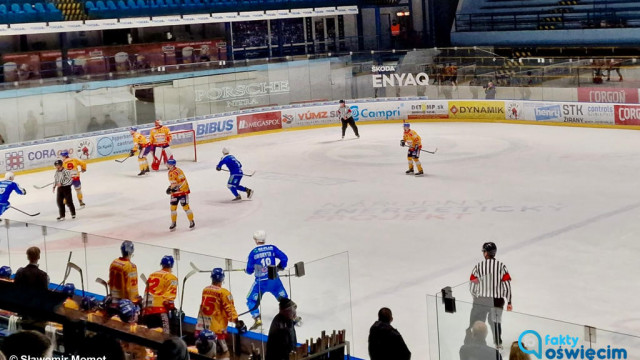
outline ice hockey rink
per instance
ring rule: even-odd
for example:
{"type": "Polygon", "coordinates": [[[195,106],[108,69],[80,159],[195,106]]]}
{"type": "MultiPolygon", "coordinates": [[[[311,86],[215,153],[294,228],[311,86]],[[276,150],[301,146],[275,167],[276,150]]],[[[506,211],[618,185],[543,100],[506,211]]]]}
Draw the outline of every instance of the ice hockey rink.
{"type": "MultiPolygon", "coordinates": [[[[299,338],[318,336],[321,329],[348,328],[352,354],[367,359],[367,335],[380,307],[388,306],[415,359],[428,359],[426,295],[468,280],[471,269],[481,258],[481,245],[486,241],[496,241],[499,259],[505,262],[512,275],[514,311],[574,322],[631,334],[640,332],[637,279],[640,227],[640,200],[636,191],[640,166],[636,158],[640,133],[629,130],[472,123],[415,123],[411,126],[421,135],[425,150],[439,149],[436,155],[421,153],[426,177],[406,176],[406,149],[401,148],[402,124],[360,125],[361,139],[354,139],[350,129],[342,142],[338,126],[258,135],[198,145],[198,162],[187,161],[189,148],[176,149],[176,156],[189,181],[196,228],[190,232],[184,212],[178,208],[178,231],[169,233],[169,197],[164,193],[169,181],[164,170],[140,178],[134,158],[121,164],[112,160],[92,163],[82,177],[86,206],[73,221],[56,222],[57,210],[51,188],[37,190],[32,187],[53,181],[53,170],[16,176],[16,182],[29,190],[27,196],[12,195],[12,206],[42,215],[31,218],[9,209],[2,218],[48,226],[46,266],[53,282],[61,281],[69,250],[83,248],[82,241],[55,232],[55,228],[168,247],[242,261],[253,247],[252,234],[257,229],[267,230],[267,239],[288,254],[291,264],[305,260],[307,276],[292,279],[292,295],[305,322],[298,330],[299,338]],[[226,185],[227,173],[214,171],[224,145],[255,175],[242,183],[256,191],[252,200],[235,203],[226,185]]],[[[24,261],[23,250],[43,236],[39,228],[19,226],[0,233],[0,260],[10,262],[15,271],[24,261]],[[11,253],[7,253],[6,232],[10,233],[11,253]]],[[[96,276],[107,277],[108,263],[119,254],[119,241],[88,241],[86,260],[75,254],[90,269],[88,289],[103,292],[93,281],[96,276]]],[[[163,250],[138,245],[134,258],[140,273],[148,274],[157,269],[163,250]]],[[[204,273],[189,283],[185,296],[187,315],[193,316],[208,277],[204,273]]],[[[234,272],[231,286],[239,313],[246,310],[244,299],[251,283],[250,276],[234,272]]],[[[275,300],[267,294],[264,301],[265,327],[276,312],[275,300]]],[[[207,270],[218,264],[193,254],[193,261],[207,270]]]]}

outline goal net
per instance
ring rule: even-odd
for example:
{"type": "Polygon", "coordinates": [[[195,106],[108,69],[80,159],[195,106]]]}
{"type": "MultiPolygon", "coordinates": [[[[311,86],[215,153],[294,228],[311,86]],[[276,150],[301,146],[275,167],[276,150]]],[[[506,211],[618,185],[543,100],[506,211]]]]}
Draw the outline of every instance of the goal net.
{"type": "Polygon", "coordinates": [[[178,161],[192,161],[197,162],[197,151],[195,131],[193,130],[179,130],[171,132],[172,138],[171,143],[171,147],[174,157],[178,161]]]}

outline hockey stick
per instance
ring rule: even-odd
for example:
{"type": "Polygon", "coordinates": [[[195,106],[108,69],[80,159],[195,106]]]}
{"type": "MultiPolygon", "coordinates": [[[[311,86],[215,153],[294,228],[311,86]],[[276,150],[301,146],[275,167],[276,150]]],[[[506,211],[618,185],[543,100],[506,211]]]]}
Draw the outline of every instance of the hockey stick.
{"type": "MultiPolygon", "coordinates": [[[[419,149],[423,152],[426,152],[431,154],[435,154],[438,150],[437,146],[434,151],[430,151],[422,149],[419,149]]],[[[405,145],[405,146],[402,147],[409,147],[405,145]]]]}
{"type": "Polygon", "coordinates": [[[141,281],[142,280],[145,285],[145,290],[144,305],[143,303],[141,307],[147,306],[146,305],[148,301],[148,296],[149,292],[148,285],[148,280],[145,274],[143,272],[140,276],[141,281]]]}
{"type": "MultiPolygon", "coordinates": [[[[254,171],[250,173],[244,173],[243,176],[252,177],[255,173],[257,171],[254,171]]],[[[227,169],[221,169],[222,171],[229,172],[229,170],[227,169]]]]}
{"type": "Polygon", "coordinates": [[[115,161],[119,163],[123,163],[124,162],[128,159],[136,155],[131,155],[121,160],[116,159],[115,161]]]}
{"type": "Polygon", "coordinates": [[[10,208],[15,210],[26,215],[33,217],[41,214],[39,213],[41,212],[39,212],[32,214],[25,212],[12,206],[10,206],[10,208]]]}
{"type": "MultiPolygon", "coordinates": [[[[193,262],[190,262],[190,267],[191,265],[192,269],[200,273],[210,273],[210,271],[208,270],[202,270],[196,266],[193,262]]],[[[226,272],[231,272],[240,271],[245,272],[245,269],[231,269],[229,270],[223,270],[226,272]]]]}
{"type": "Polygon", "coordinates": [[[34,188],[38,189],[42,189],[54,184],[52,181],[51,183],[49,183],[45,185],[40,186],[36,185],[33,185],[34,188]]]}
{"type": "Polygon", "coordinates": [[[72,255],[72,251],[70,251],[68,258],[67,265],[65,269],[65,273],[62,282],[52,291],[57,291],[60,286],[64,285],[70,273],[70,268],[69,266],[72,255]]]}
{"type": "Polygon", "coordinates": [[[70,269],[73,269],[79,272],[81,280],[81,285],[83,294],[83,298],[85,295],[84,282],[83,277],[83,273],[81,268],[77,265],[75,263],[70,262],[69,261],[68,266],[70,269]]]}
{"type": "Polygon", "coordinates": [[[180,323],[179,336],[181,337],[183,336],[182,317],[183,302],[184,298],[185,286],[187,279],[196,274],[198,271],[194,269],[191,270],[191,271],[187,273],[183,279],[182,291],[181,294],[180,307],[178,317],[179,315],[180,323]]]}
{"type": "Polygon", "coordinates": [[[238,317],[245,315],[257,309],[259,309],[258,308],[260,304],[260,300],[262,299],[258,299],[255,306],[251,309],[245,312],[239,314],[238,317]]]}
{"type": "Polygon", "coordinates": [[[103,279],[99,277],[97,278],[96,278],[95,282],[104,286],[105,287],[106,295],[107,296],[111,295],[110,294],[108,283],[103,279]]]}

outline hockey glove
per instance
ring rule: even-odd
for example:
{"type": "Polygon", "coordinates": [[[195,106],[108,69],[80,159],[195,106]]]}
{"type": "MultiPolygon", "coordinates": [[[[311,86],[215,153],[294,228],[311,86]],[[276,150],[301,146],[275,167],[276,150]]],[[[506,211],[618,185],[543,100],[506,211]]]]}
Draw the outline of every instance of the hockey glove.
{"type": "Polygon", "coordinates": [[[135,154],[135,150],[131,150],[130,153],[130,155],[128,156],[133,157],[135,154]]]}
{"type": "Polygon", "coordinates": [[[169,186],[166,191],[166,194],[171,195],[172,191],[172,188],[169,186]]]}
{"type": "Polygon", "coordinates": [[[242,334],[246,333],[248,331],[247,328],[246,324],[241,320],[237,320],[236,324],[235,326],[239,333],[242,334]]]}
{"type": "Polygon", "coordinates": [[[277,266],[277,270],[278,272],[286,270],[285,269],[285,268],[281,266],[277,266]]]}
{"type": "Polygon", "coordinates": [[[218,171],[221,171],[221,167],[216,167],[217,172],[218,171]]]}
{"type": "Polygon", "coordinates": [[[404,147],[405,145],[405,140],[403,139],[400,141],[401,147],[404,147]]]}
{"type": "Polygon", "coordinates": [[[21,191],[23,195],[26,195],[27,194],[26,189],[22,188],[20,188],[21,191]]]}

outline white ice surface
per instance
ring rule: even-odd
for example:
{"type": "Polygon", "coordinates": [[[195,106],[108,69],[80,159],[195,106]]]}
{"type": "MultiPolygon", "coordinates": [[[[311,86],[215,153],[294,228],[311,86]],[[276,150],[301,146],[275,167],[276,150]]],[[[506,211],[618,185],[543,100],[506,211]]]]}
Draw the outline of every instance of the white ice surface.
{"type": "MultiPolygon", "coordinates": [[[[474,264],[481,259],[480,245],[489,239],[498,243],[498,257],[506,263],[513,277],[514,310],[629,333],[640,333],[637,283],[640,225],[640,200],[636,194],[639,165],[637,159],[638,131],[491,124],[433,123],[412,125],[422,137],[426,149],[439,148],[437,155],[421,155],[427,176],[420,178],[406,176],[406,150],[398,146],[403,131],[399,124],[361,126],[362,139],[339,141],[339,128],[324,128],[247,137],[198,146],[199,163],[179,161],[192,188],[191,203],[198,228],[188,232],[185,215],[179,208],[178,231],[170,234],[166,172],[153,173],[140,179],[135,161],[91,163],[82,180],[87,207],[74,219],[56,223],[57,209],[50,189],[36,190],[31,186],[51,182],[53,171],[17,176],[16,181],[30,192],[24,198],[13,194],[12,205],[27,211],[42,211],[41,215],[32,219],[9,209],[4,218],[110,237],[172,247],[242,261],[253,246],[252,231],[265,228],[269,240],[289,254],[291,264],[349,251],[349,265],[343,255],[307,265],[307,277],[293,280],[293,296],[305,321],[300,337],[317,336],[320,329],[349,328],[354,343],[353,354],[365,358],[368,329],[381,306],[389,306],[394,312],[395,323],[418,360],[428,358],[426,293],[435,294],[442,287],[465,282],[474,264]],[[253,178],[244,177],[243,184],[256,190],[253,200],[234,204],[226,186],[227,174],[214,170],[223,145],[229,146],[248,171],[257,171],[253,178]],[[350,279],[353,329],[348,315],[350,279]]],[[[69,250],[74,250],[74,261],[84,264],[81,237],[48,228],[46,265],[53,281],[60,281],[69,250]]],[[[97,275],[106,278],[108,264],[118,254],[119,242],[90,237],[87,245],[88,273],[84,276],[90,290],[103,293],[93,280],[97,275]]],[[[24,248],[43,236],[40,228],[13,226],[8,229],[12,259],[7,259],[6,231],[0,231],[0,259],[16,268],[22,264],[24,248]]],[[[153,272],[165,251],[139,245],[134,258],[142,274],[153,272]]],[[[251,282],[250,276],[234,272],[231,285],[239,312],[247,310],[243,300],[251,282]]],[[[188,284],[185,307],[194,317],[200,290],[208,281],[204,273],[188,284]]],[[[218,264],[202,256],[184,255],[180,265],[180,276],[184,275],[191,260],[209,269],[218,264]]],[[[264,313],[267,321],[275,314],[275,301],[266,297],[264,313]]],[[[179,160],[188,157],[188,148],[177,149],[179,160]]],[[[462,299],[468,296],[463,288],[455,295],[462,299]]]]}

